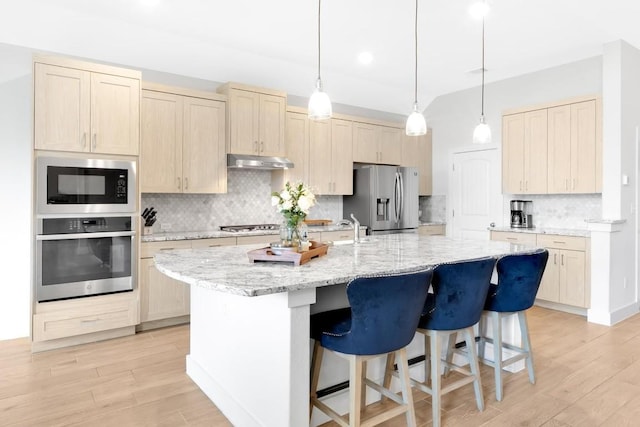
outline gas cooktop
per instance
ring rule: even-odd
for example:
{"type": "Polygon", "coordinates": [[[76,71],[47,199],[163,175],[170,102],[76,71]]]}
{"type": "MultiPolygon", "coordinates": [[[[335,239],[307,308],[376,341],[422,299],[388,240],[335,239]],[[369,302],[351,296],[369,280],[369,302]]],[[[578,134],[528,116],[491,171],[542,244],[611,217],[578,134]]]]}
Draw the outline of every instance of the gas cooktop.
{"type": "Polygon", "coordinates": [[[279,224],[256,224],[252,225],[240,225],[220,226],[220,231],[235,232],[261,231],[264,230],[278,230],[280,226],[279,224]]]}

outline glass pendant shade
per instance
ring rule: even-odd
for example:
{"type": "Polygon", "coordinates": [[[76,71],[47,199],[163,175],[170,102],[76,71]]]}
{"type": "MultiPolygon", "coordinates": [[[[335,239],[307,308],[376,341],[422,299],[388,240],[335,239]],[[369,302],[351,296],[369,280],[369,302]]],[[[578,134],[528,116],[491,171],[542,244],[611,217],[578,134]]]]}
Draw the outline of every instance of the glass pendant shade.
{"type": "Polygon", "coordinates": [[[418,136],[425,135],[427,131],[426,121],[423,114],[419,110],[417,103],[416,103],[412,112],[407,119],[405,131],[407,136],[418,136]]]}
{"type": "Polygon", "coordinates": [[[329,97],[322,89],[321,81],[318,79],[316,86],[316,89],[310,97],[308,105],[308,118],[316,120],[322,120],[331,118],[332,114],[332,105],[329,97]]]}
{"type": "Polygon", "coordinates": [[[480,123],[475,127],[473,135],[473,143],[478,144],[482,144],[491,143],[491,130],[488,124],[486,124],[484,116],[480,116],[480,123]]]}

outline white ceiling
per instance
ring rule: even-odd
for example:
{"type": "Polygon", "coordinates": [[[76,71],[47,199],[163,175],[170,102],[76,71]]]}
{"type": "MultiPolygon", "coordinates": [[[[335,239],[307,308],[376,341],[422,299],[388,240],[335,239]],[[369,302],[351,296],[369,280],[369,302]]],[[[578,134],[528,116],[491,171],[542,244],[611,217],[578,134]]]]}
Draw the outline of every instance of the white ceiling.
{"type": "MultiPolygon", "coordinates": [[[[317,62],[317,0],[160,0],[156,7],[146,7],[140,0],[1,0],[0,42],[97,60],[221,82],[230,80],[284,90],[293,95],[308,97],[315,83],[317,62]]],[[[325,0],[322,5],[322,76],[325,90],[334,102],[400,114],[409,114],[413,101],[413,24],[414,0],[325,0]],[[375,56],[372,64],[364,67],[357,62],[357,55],[365,49],[375,56]]],[[[486,22],[486,80],[490,82],[602,54],[602,45],[620,38],[640,48],[640,0],[488,0],[492,8],[486,22]]],[[[437,96],[479,85],[481,75],[468,72],[481,67],[481,23],[467,13],[472,0],[419,0],[419,102],[423,108],[437,96]]]]}

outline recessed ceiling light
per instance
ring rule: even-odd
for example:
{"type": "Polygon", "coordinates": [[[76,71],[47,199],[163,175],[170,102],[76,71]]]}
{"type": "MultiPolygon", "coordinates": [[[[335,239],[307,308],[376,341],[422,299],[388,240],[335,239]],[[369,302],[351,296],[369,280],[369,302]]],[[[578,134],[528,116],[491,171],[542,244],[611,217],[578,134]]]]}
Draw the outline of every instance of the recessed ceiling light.
{"type": "Polygon", "coordinates": [[[358,60],[360,64],[364,65],[368,65],[372,63],[373,59],[373,57],[372,53],[368,52],[364,51],[366,52],[361,52],[358,56],[358,60]]]}
{"type": "Polygon", "coordinates": [[[487,16],[490,9],[490,6],[484,1],[480,0],[472,4],[469,8],[469,12],[472,17],[479,20],[487,16]]]}

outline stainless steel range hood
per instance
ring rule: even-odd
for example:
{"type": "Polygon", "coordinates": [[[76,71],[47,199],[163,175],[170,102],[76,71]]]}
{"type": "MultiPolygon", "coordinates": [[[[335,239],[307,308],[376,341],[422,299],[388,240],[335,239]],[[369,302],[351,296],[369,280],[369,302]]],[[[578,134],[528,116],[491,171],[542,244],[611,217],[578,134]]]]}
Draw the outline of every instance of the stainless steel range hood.
{"type": "Polygon", "coordinates": [[[275,170],[294,168],[294,164],[289,159],[281,157],[256,156],[252,155],[227,154],[227,166],[230,168],[243,168],[252,169],[275,170]]]}

